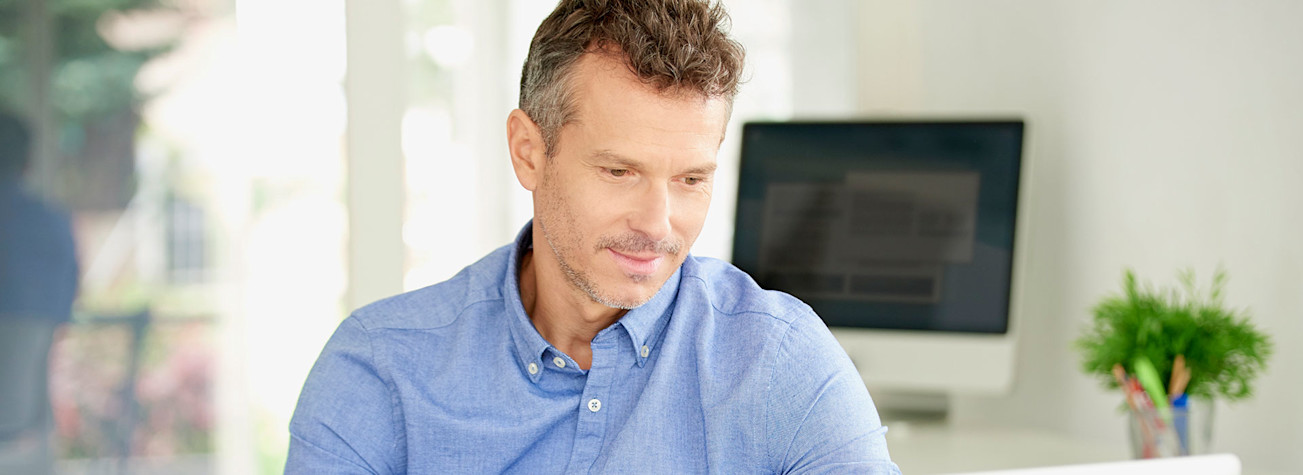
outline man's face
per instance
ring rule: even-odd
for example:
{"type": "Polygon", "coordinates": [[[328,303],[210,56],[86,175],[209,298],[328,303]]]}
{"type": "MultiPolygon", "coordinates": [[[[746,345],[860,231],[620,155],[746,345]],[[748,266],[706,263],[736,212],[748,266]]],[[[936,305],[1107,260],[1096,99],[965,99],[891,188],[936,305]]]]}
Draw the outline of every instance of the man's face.
{"type": "MultiPolygon", "coordinates": [[[[643,85],[615,55],[587,54],[580,59],[572,77],[577,109],[576,120],[562,127],[551,158],[543,161],[539,186],[534,190],[536,232],[541,232],[570,285],[594,301],[610,307],[629,309],[647,302],[682,263],[703,226],[710,201],[717,155],[729,113],[726,100],[690,95],[663,94],[643,85]]],[[[535,254],[548,250],[535,248],[535,254]]]]}

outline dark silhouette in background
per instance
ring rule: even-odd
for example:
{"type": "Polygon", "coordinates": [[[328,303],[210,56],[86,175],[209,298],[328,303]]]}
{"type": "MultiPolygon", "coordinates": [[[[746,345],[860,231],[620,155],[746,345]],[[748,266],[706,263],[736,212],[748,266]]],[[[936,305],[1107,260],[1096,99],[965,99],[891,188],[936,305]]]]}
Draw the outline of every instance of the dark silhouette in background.
{"type": "Polygon", "coordinates": [[[41,200],[24,187],[23,178],[30,160],[31,134],[22,119],[0,111],[0,473],[51,473],[53,464],[52,435],[53,420],[48,392],[49,359],[50,349],[64,325],[71,320],[71,310],[78,283],[78,267],[70,222],[65,212],[41,200]]]}

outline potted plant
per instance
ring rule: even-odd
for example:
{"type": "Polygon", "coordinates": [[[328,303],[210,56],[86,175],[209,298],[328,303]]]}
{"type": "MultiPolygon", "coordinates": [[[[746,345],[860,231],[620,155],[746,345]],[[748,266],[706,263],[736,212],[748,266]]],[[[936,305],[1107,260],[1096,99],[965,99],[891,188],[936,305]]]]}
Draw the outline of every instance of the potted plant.
{"type": "Polygon", "coordinates": [[[1231,402],[1251,397],[1254,380],[1264,369],[1272,350],[1271,339],[1251,325],[1247,311],[1228,307],[1223,303],[1222,294],[1227,278],[1225,270],[1217,269],[1208,292],[1203,293],[1197,288],[1193,271],[1179,273],[1180,287],[1157,289],[1139,283],[1131,269],[1125,272],[1122,295],[1107,295],[1093,308],[1093,318],[1075,345],[1082,355],[1082,369],[1086,374],[1096,376],[1106,388],[1123,390],[1131,412],[1133,446],[1137,456],[1145,457],[1206,452],[1210,436],[1212,401],[1218,398],[1231,402]],[[1168,433],[1171,451],[1163,451],[1161,434],[1168,433]],[[1202,422],[1184,418],[1197,410],[1201,412],[1202,422]],[[1188,436],[1193,426],[1197,437],[1188,436]],[[1187,406],[1184,394],[1193,399],[1187,406]]]}

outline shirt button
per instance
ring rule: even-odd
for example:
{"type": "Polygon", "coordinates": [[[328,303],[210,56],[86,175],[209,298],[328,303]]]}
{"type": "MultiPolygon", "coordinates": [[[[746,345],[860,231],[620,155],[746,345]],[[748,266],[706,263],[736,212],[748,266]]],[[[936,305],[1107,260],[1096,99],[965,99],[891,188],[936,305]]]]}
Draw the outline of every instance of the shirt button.
{"type": "Polygon", "coordinates": [[[649,356],[650,350],[648,346],[644,345],[641,349],[641,356],[645,358],[649,356]]]}
{"type": "Polygon", "coordinates": [[[564,360],[565,359],[563,359],[559,357],[554,357],[553,363],[559,368],[564,368],[566,364],[564,360]]]}
{"type": "Polygon", "coordinates": [[[601,407],[601,401],[595,398],[588,401],[588,409],[592,412],[596,412],[600,411],[601,407]]]}
{"type": "Polygon", "coordinates": [[[537,364],[532,362],[528,364],[527,368],[528,372],[532,375],[538,373],[539,369],[537,364]]]}

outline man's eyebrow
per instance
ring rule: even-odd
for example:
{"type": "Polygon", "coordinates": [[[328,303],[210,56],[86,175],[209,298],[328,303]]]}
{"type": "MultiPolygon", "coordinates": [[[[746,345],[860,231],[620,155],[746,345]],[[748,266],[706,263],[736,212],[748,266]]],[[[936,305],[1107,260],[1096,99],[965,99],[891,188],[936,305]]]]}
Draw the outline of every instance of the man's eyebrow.
{"type": "Polygon", "coordinates": [[[713,174],[716,170],[718,165],[715,162],[710,164],[701,166],[693,167],[683,171],[682,174],[697,175],[709,175],[713,174]]]}
{"type": "Polygon", "coordinates": [[[641,162],[609,150],[599,150],[591,155],[591,160],[615,167],[622,168],[640,168],[641,162]]]}
{"type": "MultiPolygon", "coordinates": [[[[606,166],[614,168],[625,168],[640,169],[643,164],[639,161],[617,153],[610,150],[601,150],[591,154],[591,159],[596,162],[599,162],[606,166]]],[[[679,174],[700,175],[709,175],[714,173],[718,167],[717,163],[710,163],[705,165],[695,166],[679,172],[679,174]]]]}

